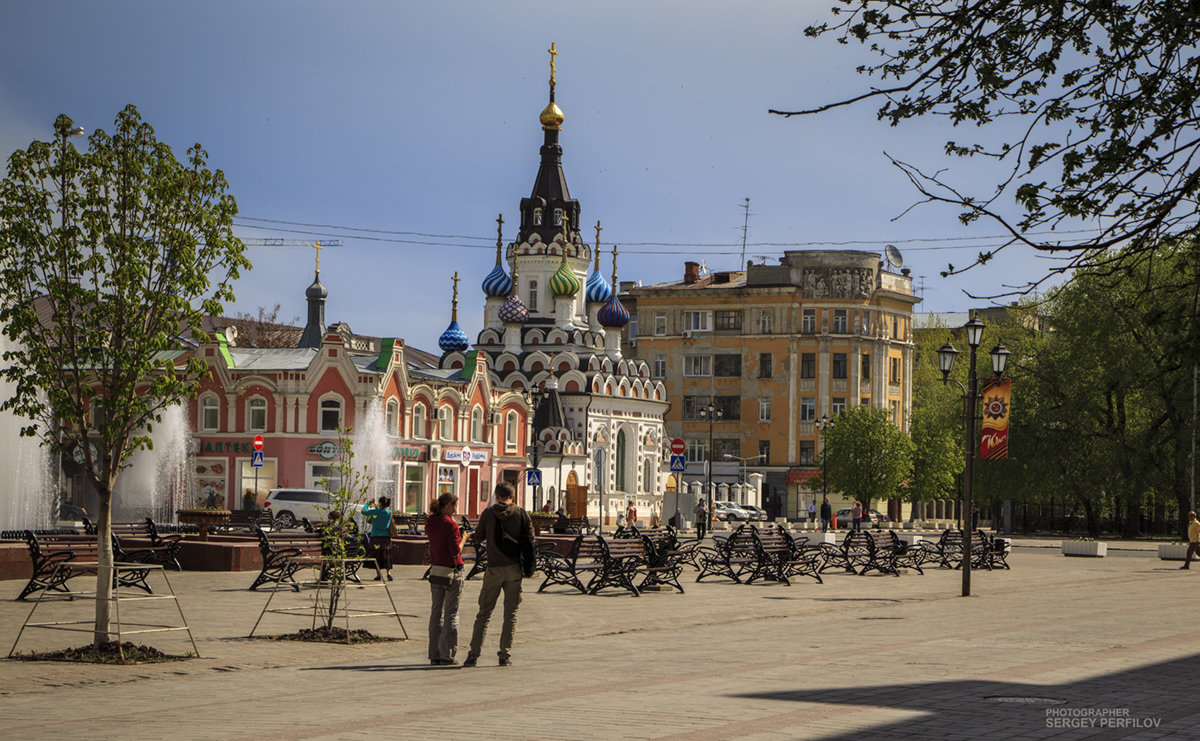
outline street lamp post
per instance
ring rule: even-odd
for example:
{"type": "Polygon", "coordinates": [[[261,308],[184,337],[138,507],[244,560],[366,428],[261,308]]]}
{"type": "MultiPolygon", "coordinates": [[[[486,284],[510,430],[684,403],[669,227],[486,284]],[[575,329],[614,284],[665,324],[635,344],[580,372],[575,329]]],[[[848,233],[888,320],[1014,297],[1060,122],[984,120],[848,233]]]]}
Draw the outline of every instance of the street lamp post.
{"type": "MultiPolygon", "coordinates": [[[[538,427],[538,412],[545,392],[540,387],[534,386],[529,390],[529,401],[532,412],[531,419],[531,427],[533,434],[533,440],[530,450],[533,470],[538,470],[542,449],[538,427]]],[[[541,505],[540,498],[541,492],[540,475],[539,471],[539,483],[534,485],[534,509],[539,511],[541,505]]]]}
{"type": "MultiPolygon", "coordinates": [[[[829,490],[828,488],[827,459],[825,440],[826,431],[835,424],[836,420],[831,418],[826,414],[816,421],[816,426],[820,433],[820,441],[822,444],[822,462],[823,466],[822,483],[824,495],[827,496],[829,490]]],[[[814,497],[814,505],[816,504],[814,497]]]]}
{"type": "Polygon", "coordinates": [[[542,448],[542,444],[540,440],[535,439],[530,447],[530,454],[533,470],[538,471],[538,482],[534,486],[534,510],[539,511],[541,504],[540,500],[541,488],[541,482],[539,464],[541,458],[542,448]]]}
{"type": "Polygon", "coordinates": [[[707,405],[699,409],[700,418],[707,418],[709,425],[709,432],[706,479],[707,501],[707,529],[711,529],[713,516],[712,474],[713,454],[713,423],[723,417],[723,411],[710,401],[707,405]]]}
{"type": "MultiPolygon", "coordinates": [[[[960,389],[964,402],[963,420],[965,429],[964,492],[963,521],[962,596],[970,596],[971,562],[971,529],[968,525],[973,517],[973,467],[975,455],[978,396],[977,353],[986,325],[973,316],[963,328],[970,348],[968,382],[966,388],[958,380],[953,381],[960,389]]],[[[950,382],[949,375],[953,368],[958,351],[949,341],[937,351],[944,384],[950,382]]],[[[1003,374],[1009,352],[1002,344],[997,344],[990,352],[994,374],[998,378],[1003,374]]]]}

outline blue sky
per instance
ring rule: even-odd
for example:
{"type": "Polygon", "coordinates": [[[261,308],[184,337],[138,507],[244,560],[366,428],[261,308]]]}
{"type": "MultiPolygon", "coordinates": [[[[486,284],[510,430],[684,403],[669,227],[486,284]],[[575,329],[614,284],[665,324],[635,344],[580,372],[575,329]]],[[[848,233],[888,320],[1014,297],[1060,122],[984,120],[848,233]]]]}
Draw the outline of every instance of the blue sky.
{"type": "MultiPolygon", "coordinates": [[[[599,218],[604,249],[621,244],[620,278],[655,283],[680,277],[685,259],[702,258],[710,269],[737,269],[740,261],[744,198],[751,198],[747,256],[778,256],[786,249],[898,245],[926,299],[918,310],[953,311],[984,304],[962,293],[993,294],[1044,274],[1053,262],[1014,248],[985,268],[948,280],[937,276],[947,263],[965,264],[1000,231],[991,223],[961,227],[952,208],[925,205],[896,220],[919,197],[883,152],[932,170],[947,166],[954,182],[985,191],[992,181],[972,162],[943,160],[943,141],[968,137],[935,120],[895,129],[876,121],[870,104],[787,121],[766,110],[808,107],[860,91],[868,82],[853,71],[865,58],[860,48],[804,38],[803,27],[827,12],[828,0],[641,0],[594,3],[464,0],[460,2],[136,1],[26,3],[9,0],[0,7],[0,154],[49,137],[56,114],[66,113],[87,129],[109,128],[119,109],[132,102],[178,154],[199,141],[227,176],[240,206],[240,235],[308,239],[313,231],[342,238],[343,246],[322,252],[322,280],[329,289],[327,316],[361,333],[399,337],[430,351],[449,320],[451,273],[461,273],[460,322],[471,337],[480,329],[483,301],[478,285],[494,263],[495,217],[504,213],[506,243],[516,235],[517,204],[532,188],[542,136],[537,117],[547,100],[549,44],[558,44],[558,102],[564,111],[564,167],[573,198],[580,199],[588,241],[599,218]],[[268,232],[262,219],[339,227],[330,230],[278,223],[268,232]]],[[[302,247],[253,247],[249,254],[256,268],[239,281],[231,313],[281,304],[281,318],[304,317],[303,291],[312,278],[313,250],[302,247]]]]}

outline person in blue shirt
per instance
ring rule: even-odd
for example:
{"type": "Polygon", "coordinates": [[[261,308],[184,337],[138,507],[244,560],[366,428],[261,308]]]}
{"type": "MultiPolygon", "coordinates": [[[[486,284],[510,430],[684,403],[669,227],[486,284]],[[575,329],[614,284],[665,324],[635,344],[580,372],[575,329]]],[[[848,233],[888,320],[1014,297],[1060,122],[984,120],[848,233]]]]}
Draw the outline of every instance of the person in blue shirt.
{"type": "MultiPolygon", "coordinates": [[[[362,513],[370,525],[368,557],[374,558],[379,568],[386,571],[388,581],[393,580],[392,573],[390,531],[392,520],[392,514],[390,510],[390,499],[386,497],[380,497],[376,506],[372,506],[376,502],[371,502],[364,506],[362,513]]],[[[376,576],[374,580],[379,580],[380,576],[376,576]]]]}

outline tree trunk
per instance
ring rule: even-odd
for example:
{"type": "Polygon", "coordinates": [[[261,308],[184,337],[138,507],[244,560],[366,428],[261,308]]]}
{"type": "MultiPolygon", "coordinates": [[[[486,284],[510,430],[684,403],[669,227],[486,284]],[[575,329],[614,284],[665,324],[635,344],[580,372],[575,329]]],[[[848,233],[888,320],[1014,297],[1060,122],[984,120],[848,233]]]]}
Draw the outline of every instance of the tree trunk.
{"type": "Polygon", "coordinates": [[[97,523],[98,559],[94,635],[94,645],[98,648],[109,639],[109,634],[113,580],[113,555],[111,533],[111,489],[98,491],[98,518],[97,523]]]}

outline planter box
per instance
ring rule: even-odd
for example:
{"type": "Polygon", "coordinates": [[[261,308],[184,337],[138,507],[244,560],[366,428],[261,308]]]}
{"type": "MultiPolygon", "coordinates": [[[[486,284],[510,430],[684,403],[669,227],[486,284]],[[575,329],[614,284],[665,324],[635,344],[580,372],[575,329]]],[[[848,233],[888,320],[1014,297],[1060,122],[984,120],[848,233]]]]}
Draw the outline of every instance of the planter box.
{"type": "Polygon", "coordinates": [[[1062,541],[1061,545],[1063,556],[1096,557],[1104,557],[1106,554],[1107,546],[1105,542],[1091,541],[1062,541]]]}
{"type": "Polygon", "coordinates": [[[1158,547],[1158,555],[1161,560],[1172,560],[1185,561],[1189,544],[1183,543],[1171,543],[1169,544],[1160,544],[1158,547]]]}

